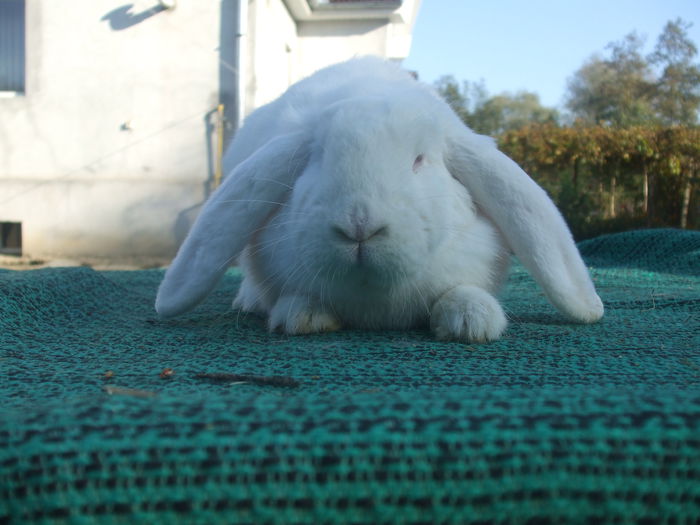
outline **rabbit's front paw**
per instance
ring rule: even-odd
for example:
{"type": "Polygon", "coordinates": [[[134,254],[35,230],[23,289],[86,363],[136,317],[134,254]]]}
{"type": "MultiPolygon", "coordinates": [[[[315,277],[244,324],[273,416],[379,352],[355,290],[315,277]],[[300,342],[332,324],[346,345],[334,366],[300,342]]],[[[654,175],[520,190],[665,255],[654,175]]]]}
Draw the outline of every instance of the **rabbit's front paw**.
{"type": "Polygon", "coordinates": [[[243,279],[238,292],[232,304],[233,309],[239,309],[244,312],[257,313],[264,313],[264,309],[261,305],[261,301],[262,293],[249,277],[243,279]]]}
{"type": "Polygon", "coordinates": [[[340,322],[331,314],[310,304],[308,298],[300,296],[282,296],[277,302],[272,309],[269,316],[269,331],[280,331],[287,334],[294,335],[333,331],[340,329],[340,322]]]}
{"type": "Polygon", "coordinates": [[[477,287],[461,285],[454,288],[445,293],[434,305],[431,312],[431,329],[439,339],[452,339],[470,342],[484,342],[498,339],[506,327],[507,321],[504,312],[497,300],[487,292],[477,287]]]}

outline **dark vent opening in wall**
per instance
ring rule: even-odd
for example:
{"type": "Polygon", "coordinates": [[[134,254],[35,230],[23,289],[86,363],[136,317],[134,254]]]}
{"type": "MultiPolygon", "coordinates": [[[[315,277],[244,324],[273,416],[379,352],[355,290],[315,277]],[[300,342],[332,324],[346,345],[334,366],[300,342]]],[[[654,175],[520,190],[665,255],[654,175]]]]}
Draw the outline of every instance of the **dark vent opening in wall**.
{"type": "Polygon", "coordinates": [[[0,254],[13,255],[22,256],[22,230],[20,222],[0,222],[0,254]]]}

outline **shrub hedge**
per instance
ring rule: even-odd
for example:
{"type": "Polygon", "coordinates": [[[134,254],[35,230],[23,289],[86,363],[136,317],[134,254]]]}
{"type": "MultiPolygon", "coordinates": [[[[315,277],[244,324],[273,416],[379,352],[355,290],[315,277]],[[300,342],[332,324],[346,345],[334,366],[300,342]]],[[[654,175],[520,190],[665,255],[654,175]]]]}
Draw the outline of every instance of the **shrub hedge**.
{"type": "Polygon", "coordinates": [[[580,126],[564,127],[549,123],[540,124],[534,123],[517,130],[505,132],[497,138],[500,148],[523,167],[533,178],[549,192],[568,221],[576,239],[580,240],[601,234],[641,227],[674,227],[698,229],[700,225],[700,213],[697,202],[698,172],[700,168],[700,127],[641,127],[621,128],[580,126]]]}

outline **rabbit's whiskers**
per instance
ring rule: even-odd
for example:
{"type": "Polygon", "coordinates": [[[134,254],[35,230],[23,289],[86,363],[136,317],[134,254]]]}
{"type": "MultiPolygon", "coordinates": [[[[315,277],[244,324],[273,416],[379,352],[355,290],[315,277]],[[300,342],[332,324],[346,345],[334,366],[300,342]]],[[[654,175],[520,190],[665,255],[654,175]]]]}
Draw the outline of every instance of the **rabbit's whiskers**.
{"type": "Polygon", "coordinates": [[[218,201],[221,203],[248,203],[267,204],[271,204],[283,207],[289,206],[289,204],[282,202],[260,199],[229,199],[225,200],[218,201]]]}

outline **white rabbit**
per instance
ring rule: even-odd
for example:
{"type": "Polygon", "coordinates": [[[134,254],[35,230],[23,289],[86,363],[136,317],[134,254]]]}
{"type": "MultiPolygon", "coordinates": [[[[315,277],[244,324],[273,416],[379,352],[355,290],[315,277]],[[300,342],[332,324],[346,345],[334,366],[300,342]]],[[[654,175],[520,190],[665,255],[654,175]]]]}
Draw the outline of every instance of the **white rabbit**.
{"type": "Polygon", "coordinates": [[[192,308],[209,294],[229,265],[239,260],[245,276],[233,306],[269,315],[269,329],[295,334],[333,330],[340,328],[397,329],[429,325],[437,337],[467,341],[486,341],[498,338],[506,327],[506,316],[494,296],[506,276],[511,250],[520,259],[559,310],[574,322],[593,323],[603,316],[603,307],[561,214],[543,190],[495,146],[492,140],[471,132],[432,90],[392,63],[368,56],[328,67],[293,86],[278,99],[252,113],[231,144],[225,158],[227,176],[220,188],[210,197],[163,279],[155,305],[161,316],[173,316],[192,308]]]}

